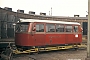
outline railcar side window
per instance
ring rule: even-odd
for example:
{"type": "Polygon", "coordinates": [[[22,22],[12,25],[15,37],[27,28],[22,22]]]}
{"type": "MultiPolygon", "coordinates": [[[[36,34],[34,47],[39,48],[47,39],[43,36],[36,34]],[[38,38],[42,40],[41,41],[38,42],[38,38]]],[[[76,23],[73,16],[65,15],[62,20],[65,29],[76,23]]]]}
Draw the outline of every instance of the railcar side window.
{"type": "Polygon", "coordinates": [[[78,26],[74,26],[74,32],[78,32],[78,26]]]}
{"type": "Polygon", "coordinates": [[[44,24],[36,24],[36,32],[44,32],[44,24]]]}
{"type": "Polygon", "coordinates": [[[65,26],[66,32],[72,32],[72,26],[65,26]]]}
{"type": "Polygon", "coordinates": [[[64,32],[64,25],[61,25],[57,24],[56,27],[56,32],[64,32]]]}
{"type": "Polygon", "coordinates": [[[55,32],[55,24],[46,24],[46,32],[55,32]]]}

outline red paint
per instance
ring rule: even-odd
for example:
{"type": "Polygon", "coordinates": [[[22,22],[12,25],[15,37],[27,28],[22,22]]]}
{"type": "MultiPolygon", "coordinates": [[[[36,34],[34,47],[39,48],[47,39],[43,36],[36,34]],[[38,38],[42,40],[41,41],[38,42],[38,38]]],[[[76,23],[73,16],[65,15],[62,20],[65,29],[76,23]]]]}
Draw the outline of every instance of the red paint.
{"type": "MultiPolygon", "coordinates": [[[[82,36],[80,28],[80,26],[78,26],[79,28],[78,32],[76,32],[76,33],[72,31],[73,32],[64,32],[66,31],[62,32],[54,32],[50,33],[52,32],[48,33],[50,32],[46,33],[45,31],[43,32],[37,32],[33,31],[33,24],[29,24],[30,25],[28,29],[28,32],[24,33],[25,32],[20,32],[15,34],[15,44],[21,46],[40,46],[53,45],[67,44],[72,44],[81,43],[82,41],[82,36]],[[75,35],[78,35],[78,37],[75,37],[75,35]]],[[[46,30],[45,26],[44,27],[46,30]]],[[[35,25],[35,22],[34,24],[35,25]]],[[[34,26],[34,27],[35,27],[35,26],[34,26]]]]}
{"type": "Polygon", "coordinates": [[[15,43],[16,45],[25,46],[31,46],[29,45],[33,46],[34,43],[33,42],[32,36],[30,34],[22,33],[16,33],[15,39],[15,43]]]}
{"type": "Polygon", "coordinates": [[[75,37],[75,34],[34,34],[34,35],[23,33],[16,33],[16,35],[15,39],[16,45],[25,46],[39,46],[52,45],[66,44],[80,43],[82,42],[81,36],[82,38],[81,34],[78,34],[78,37],[75,37]]]}

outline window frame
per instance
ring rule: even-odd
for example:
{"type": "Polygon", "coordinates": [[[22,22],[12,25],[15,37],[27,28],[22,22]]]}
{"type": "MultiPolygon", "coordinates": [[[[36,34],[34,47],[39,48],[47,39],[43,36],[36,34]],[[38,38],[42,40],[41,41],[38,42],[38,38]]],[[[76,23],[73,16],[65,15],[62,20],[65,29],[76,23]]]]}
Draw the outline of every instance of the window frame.
{"type": "Polygon", "coordinates": [[[15,32],[24,32],[28,32],[29,24],[30,23],[19,23],[15,26],[18,28],[15,28],[15,32]],[[26,28],[23,28],[25,31],[21,31],[22,28],[21,27],[23,25],[27,25],[27,30],[26,27],[24,26],[26,28]],[[18,30],[19,30],[20,31],[18,31],[18,30]]]}
{"type": "Polygon", "coordinates": [[[63,31],[58,31],[60,32],[55,31],[58,33],[66,32],[65,31],[65,25],[63,24],[56,24],[55,28],[56,27],[55,29],[57,30],[57,25],[59,25],[63,27],[63,31]]]}
{"type": "Polygon", "coordinates": [[[74,25],[73,28],[73,32],[75,33],[80,32],[79,31],[79,27],[78,25],[74,25]],[[77,28],[78,31],[76,32],[75,32],[74,27],[77,26],[78,26],[78,30],[77,28]]]}
{"type": "Polygon", "coordinates": [[[73,32],[73,25],[65,25],[65,32],[67,33],[72,33],[73,32]],[[70,31],[66,31],[66,27],[69,26],[71,26],[72,27],[71,32],[70,31]]]}
{"type": "Polygon", "coordinates": [[[35,31],[37,30],[36,25],[38,24],[42,24],[44,29],[43,28],[44,31],[42,32],[45,32],[45,24],[43,23],[36,23],[35,26],[36,30],[34,31],[37,33],[42,33],[40,32],[35,31]]]}
{"type": "MultiPolygon", "coordinates": [[[[50,23],[46,23],[45,27],[46,27],[45,29],[46,31],[44,32],[49,33],[55,33],[56,31],[56,23],[50,23]],[[47,32],[47,25],[48,24],[53,24],[54,26],[54,32],[47,32]]],[[[48,29],[48,31],[49,31],[49,30],[48,29]]]]}

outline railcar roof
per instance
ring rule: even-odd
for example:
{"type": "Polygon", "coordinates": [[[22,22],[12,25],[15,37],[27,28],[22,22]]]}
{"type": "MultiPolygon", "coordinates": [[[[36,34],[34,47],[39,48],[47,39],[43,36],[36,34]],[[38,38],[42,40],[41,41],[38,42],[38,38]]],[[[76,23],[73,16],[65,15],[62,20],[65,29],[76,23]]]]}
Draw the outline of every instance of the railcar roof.
{"type": "Polygon", "coordinates": [[[41,22],[50,23],[54,23],[67,24],[71,24],[80,25],[80,23],[74,22],[69,22],[61,21],[49,20],[44,20],[32,19],[20,19],[20,22],[41,22]]]}

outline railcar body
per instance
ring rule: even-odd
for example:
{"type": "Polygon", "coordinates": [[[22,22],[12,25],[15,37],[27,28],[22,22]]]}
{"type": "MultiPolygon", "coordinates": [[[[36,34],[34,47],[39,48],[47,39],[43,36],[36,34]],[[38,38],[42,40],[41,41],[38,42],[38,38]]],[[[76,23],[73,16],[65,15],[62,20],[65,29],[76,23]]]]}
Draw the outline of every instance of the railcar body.
{"type": "Polygon", "coordinates": [[[17,47],[18,48],[29,49],[35,47],[39,47],[54,46],[58,46],[65,45],[63,46],[68,45],[81,44],[82,40],[82,29],[79,23],[73,22],[68,22],[58,21],[46,20],[42,20],[28,19],[20,19],[20,21],[21,22],[17,23],[16,28],[15,39],[15,43],[17,47]]]}

